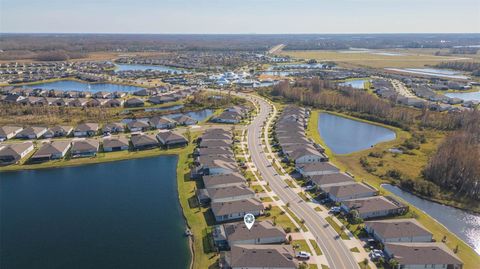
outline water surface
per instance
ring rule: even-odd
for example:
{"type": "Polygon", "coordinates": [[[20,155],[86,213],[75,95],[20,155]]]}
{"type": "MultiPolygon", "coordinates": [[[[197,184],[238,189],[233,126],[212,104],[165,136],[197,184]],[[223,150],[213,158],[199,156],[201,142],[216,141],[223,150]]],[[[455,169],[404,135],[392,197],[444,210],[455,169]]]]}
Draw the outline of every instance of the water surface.
{"type": "Polygon", "coordinates": [[[339,85],[344,86],[351,86],[352,88],[359,89],[365,89],[365,83],[369,81],[368,79],[354,79],[356,80],[351,80],[339,83],[339,85]]]}
{"type": "Polygon", "coordinates": [[[117,91],[122,92],[134,92],[138,90],[143,89],[142,87],[126,85],[117,84],[109,83],[92,83],[82,82],[70,80],[62,80],[58,81],[44,83],[31,85],[25,85],[22,87],[27,88],[52,90],[69,91],[82,91],[97,92],[102,91],[109,92],[113,92],[117,91]]]}
{"type": "Polygon", "coordinates": [[[445,93],[446,96],[453,98],[459,98],[465,101],[472,101],[470,100],[476,101],[480,101],[480,91],[476,91],[478,92],[459,92],[445,93]]]}
{"type": "Polygon", "coordinates": [[[173,67],[166,66],[160,65],[153,65],[133,64],[115,64],[116,68],[117,67],[116,71],[148,71],[146,70],[158,71],[168,73],[187,73],[187,71],[185,70],[173,67]]]}
{"type": "Polygon", "coordinates": [[[0,239],[0,267],[5,269],[58,268],[146,269],[171,268],[184,269],[188,267],[190,258],[187,239],[183,234],[185,226],[178,200],[176,177],[176,165],[177,159],[174,155],[74,167],[41,170],[0,173],[0,239]]]}
{"type": "Polygon", "coordinates": [[[476,252],[480,254],[480,216],[452,207],[443,205],[426,200],[416,196],[397,187],[389,184],[382,184],[382,187],[408,202],[426,213],[449,229],[449,230],[460,238],[473,248],[476,252]]]}
{"type": "Polygon", "coordinates": [[[327,113],[320,113],[318,124],[318,128],[320,135],[328,147],[336,154],[346,154],[362,150],[367,149],[378,143],[393,140],[396,136],[395,132],[386,128],[371,124],[346,118],[327,113]]]}

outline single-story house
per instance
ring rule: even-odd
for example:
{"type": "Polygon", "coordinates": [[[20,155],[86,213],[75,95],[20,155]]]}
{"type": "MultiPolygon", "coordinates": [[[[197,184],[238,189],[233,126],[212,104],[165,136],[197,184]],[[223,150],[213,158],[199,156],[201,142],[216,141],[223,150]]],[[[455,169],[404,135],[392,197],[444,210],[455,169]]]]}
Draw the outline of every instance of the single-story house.
{"type": "Polygon", "coordinates": [[[23,128],[18,126],[4,126],[0,127],[0,141],[2,141],[13,138],[14,137],[20,132],[24,129],[23,128]]]}
{"type": "Polygon", "coordinates": [[[173,120],[174,120],[180,125],[186,126],[198,124],[196,123],[199,122],[190,117],[186,115],[181,115],[181,116],[173,118],[173,120]]]}
{"type": "Polygon", "coordinates": [[[225,111],[220,114],[221,115],[215,116],[211,119],[212,122],[221,123],[235,124],[238,123],[242,120],[242,116],[236,112],[229,111],[225,111]]]}
{"type": "Polygon", "coordinates": [[[291,245],[236,245],[231,248],[231,251],[222,253],[221,258],[221,264],[222,268],[241,269],[257,269],[261,268],[288,269],[293,269],[298,268],[297,262],[294,260],[295,254],[291,245]]]}
{"type": "Polygon", "coordinates": [[[124,132],[125,131],[125,127],[123,123],[108,123],[102,127],[102,130],[103,134],[108,134],[124,132]]]}
{"type": "Polygon", "coordinates": [[[197,156],[225,156],[231,158],[235,157],[234,156],[233,150],[230,148],[225,148],[220,147],[216,148],[196,148],[194,151],[194,155],[197,156]]]}
{"type": "Polygon", "coordinates": [[[98,133],[99,127],[98,123],[82,123],[84,124],[79,124],[74,130],[74,136],[77,137],[81,137],[94,136],[98,133]]]}
{"type": "Polygon", "coordinates": [[[44,143],[37,152],[36,151],[30,159],[31,162],[40,162],[63,158],[71,147],[71,141],[67,140],[58,140],[60,141],[55,141],[48,143],[44,143]]]}
{"type": "Polygon", "coordinates": [[[211,209],[215,218],[216,222],[222,222],[234,220],[243,219],[246,213],[250,213],[256,216],[263,214],[264,208],[262,202],[257,199],[253,198],[251,199],[241,200],[226,202],[211,203],[211,209]]]}
{"type": "Polygon", "coordinates": [[[196,162],[198,164],[197,171],[201,171],[203,175],[207,175],[228,174],[233,173],[238,171],[237,162],[233,159],[222,156],[198,156],[196,162]]]}
{"type": "Polygon", "coordinates": [[[349,212],[352,210],[356,210],[358,213],[358,217],[365,219],[382,217],[396,215],[400,215],[405,214],[408,210],[408,206],[405,205],[392,197],[388,196],[376,196],[372,197],[357,199],[343,201],[341,207],[345,212],[349,212]]]}
{"type": "Polygon", "coordinates": [[[118,137],[107,137],[103,139],[103,150],[106,152],[121,151],[130,149],[129,148],[129,142],[127,138],[122,136],[118,137]]]}
{"type": "Polygon", "coordinates": [[[336,186],[354,183],[355,182],[352,177],[348,176],[347,174],[341,173],[331,173],[333,174],[329,174],[317,175],[309,176],[308,179],[315,185],[321,188],[332,186],[336,186]]]}
{"type": "Polygon", "coordinates": [[[168,129],[175,128],[176,124],[176,122],[170,118],[164,117],[155,116],[150,119],[149,122],[152,127],[158,129],[168,129]]]}
{"type": "Polygon", "coordinates": [[[232,174],[210,175],[206,175],[202,177],[202,178],[205,188],[209,189],[210,188],[217,188],[233,186],[238,185],[245,184],[246,182],[245,178],[240,174],[238,173],[230,173],[232,174]]]}
{"type": "Polygon", "coordinates": [[[201,148],[231,148],[232,146],[232,141],[230,140],[209,140],[203,141],[203,140],[199,143],[198,147],[201,148]]]}
{"type": "Polygon", "coordinates": [[[73,158],[82,157],[91,157],[95,156],[98,152],[99,148],[99,143],[97,140],[91,139],[86,139],[84,140],[74,140],[72,143],[72,156],[73,158]]]}
{"type": "Polygon", "coordinates": [[[134,149],[138,150],[142,150],[154,148],[159,146],[159,143],[155,135],[145,134],[139,134],[141,135],[136,135],[131,137],[131,141],[134,148],[134,149]]]}
{"type": "Polygon", "coordinates": [[[354,182],[349,184],[335,185],[321,188],[326,192],[331,200],[335,202],[341,202],[347,200],[362,198],[370,197],[374,196],[378,194],[378,190],[377,190],[370,186],[366,184],[354,182]]]}
{"type": "Polygon", "coordinates": [[[132,120],[127,123],[127,127],[130,132],[138,132],[145,131],[150,129],[150,125],[146,121],[142,120],[132,120]]]}
{"type": "Polygon", "coordinates": [[[243,222],[219,225],[215,226],[213,232],[213,236],[215,245],[220,248],[224,248],[229,246],[249,244],[255,245],[258,244],[264,245],[265,244],[283,244],[286,240],[286,233],[279,227],[273,225],[271,221],[261,221],[255,223],[249,230],[243,222]]]}
{"type": "Polygon", "coordinates": [[[431,232],[427,229],[415,219],[390,219],[392,220],[387,220],[365,221],[365,230],[370,234],[377,240],[383,243],[383,244],[393,242],[432,242],[433,237],[431,232]]]}
{"type": "Polygon", "coordinates": [[[213,188],[206,189],[208,196],[212,202],[225,202],[243,200],[249,199],[255,197],[255,192],[246,186],[244,185],[233,185],[233,186],[213,188]]]}
{"type": "Polygon", "coordinates": [[[384,246],[384,251],[389,258],[394,258],[398,263],[396,269],[415,269],[419,268],[454,269],[463,269],[463,263],[453,251],[448,248],[444,243],[435,243],[431,242],[429,243],[386,243],[384,246]]]}
{"type": "Polygon", "coordinates": [[[61,137],[65,137],[69,135],[70,135],[73,130],[73,127],[69,126],[56,126],[49,128],[43,136],[43,137],[48,138],[61,137]]]}
{"type": "Polygon", "coordinates": [[[47,128],[45,127],[27,127],[18,133],[15,137],[19,139],[37,139],[44,135],[47,131],[47,128]]]}
{"type": "Polygon", "coordinates": [[[144,101],[138,98],[130,98],[124,102],[124,107],[143,107],[144,105],[144,101]]]}
{"type": "Polygon", "coordinates": [[[0,165],[7,165],[14,164],[18,162],[22,159],[28,154],[34,150],[34,144],[31,142],[23,142],[25,143],[20,143],[10,144],[2,146],[0,146],[0,165]]]}
{"type": "Polygon", "coordinates": [[[292,152],[287,154],[287,156],[289,159],[294,161],[296,165],[308,163],[311,163],[324,162],[328,161],[328,157],[312,147],[303,147],[297,149],[292,152]]]}
{"type": "Polygon", "coordinates": [[[188,140],[183,136],[175,132],[169,131],[160,131],[156,136],[161,145],[166,147],[179,146],[184,146],[188,144],[188,140]]]}
{"type": "Polygon", "coordinates": [[[301,175],[305,177],[317,175],[323,175],[339,173],[340,170],[329,162],[315,162],[313,163],[307,163],[296,165],[296,169],[301,175]]]}

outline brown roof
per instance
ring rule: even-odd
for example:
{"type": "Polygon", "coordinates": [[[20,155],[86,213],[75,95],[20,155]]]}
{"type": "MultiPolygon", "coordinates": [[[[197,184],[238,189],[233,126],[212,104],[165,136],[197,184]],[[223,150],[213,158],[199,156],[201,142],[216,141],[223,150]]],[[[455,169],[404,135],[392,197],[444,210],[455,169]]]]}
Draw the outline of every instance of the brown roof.
{"type": "Polygon", "coordinates": [[[302,164],[298,166],[300,168],[305,172],[327,171],[339,171],[339,169],[330,163],[328,162],[316,162],[314,163],[310,163],[302,164]]]}
{"type": "Polygon", "coordinates": [[[254,194],[256,193],[247,187],[248,186],[242,185],[225,187],[215,188],[211,188],[207,189],[208,194],[209,196],[212,200],[226,198],[239,196],[250,195],[256,195],[254,194]]]}
{"type": "Polygon", "coordinates": [[[103,147],[105,148],[109,148],[120,147],[129,146],[129,142],[127,138],[122,136],[118,137],[108,137],[103,139],[103,147]]]}
{"type": "Polygon", "coordinates": [[[98,123],[82,123],[84,124],[80,124],[76,127],[75,131],[78,132],[92,131],[96,131],[100,128],[99,127],[98,123]]]}
{"type": "Polygon", "coordinates": [[[16,126],[3,126],[1,127],[0,128],[0,135],[1,137],[5,137],[10,134],[22,129],[22,127],[16,126]]]}
{"type": "Polygon", "coordinates": [[[352,195],[356,195],[374,192],[376,190],[364,184],[354,182],[350,184],[341,185],[337,185],[325,187],[322,189],[326,192],[337,197],[343,197],[352,195]]]}
{"type": "Polygon", "coordinates": [[[379,235],[383,238],[399,238],[404,237],[427,236],[432,236],[432,234],[422,225],[415,219],[393,219],[391,220],[365,221],[365,226],[374,229],[375,233],[379,235]]]}
{"type": "Polygon", "coordinates": [[[215,216],[232,214],[242,212],[252,212],[262,210],[264,209],[262,202],[254,198],[250,198],[252,199],[247,199],[243,200],[227,202],[215,202],[211,204],[212,211],[215,216]]]}
{"type": "Polygon", "coordinates": [[[241,184],[246,182],[244,181],[246,181],[244,177],[238,173],[231,173],[233,174],[219,175],[209,175],[203,176],[203,181],[205,185],[206,188],[209,188],[209,186],[214,186],[222,184],[234,184],[236,183],[241,184]]]}
{"type": "Polygon", "coordinates": [[[415,264],[419,265],[428,264],[463,264],[461,260],[443,243],[386,243],[385,248],[391,256],[393,254],[395,259],[401,264],[409,265],[410,264],[415,264]]]}
{"type": "Polygon", "coordinates": [[[155,135],[143,134],[139,135],[136,135],[131,137],[131,141],[132,143],[135,147],[142,146],[146,146],[151,145],[158,144],[158,141],[155,135]]]}
{"type": "Polygon", "coordinates": [[[225,224],[224,227],[228,240],[236,241],[239,240],[247,240],[260,238],[281,237],[286,237],[286,233],[282,229],[277,226],[273,226],[272,222],[268,221],[255,222],[255,223],[249,230],[243,222],[236,223],[232,224],[225,224]]]}
{"type": "Polygon", "coordinates": [[[70,148],[71,141],[67,140],[62,140],[58,141],[54,141],[50,143],[46,143],[41,146],[41,148],[31,157],[33,158],[48,157],[54,154],[58,154],[63,153],[69,146],[70,148]]]}
{"type": "Polygon", "coordinates": [[[350,209],[355,208],[359,213],[363,213],[374,212],[384,210],[391,210],[399,208],[405,206],[391,197],[387,198],[383,196],[375,196],[375,197],[347,200],[342,203],[350,209]]]}
{"type": "Polygon", "coordinates": [[[332,184],[336,184],[353,183],[354,181],[351,177],[345,174],[341,173],[334,173],[332,174],[318,175],[310,176],[311,181],[315,184],[319,186],[332,184]]]}
{"type": "Polygon", "coordinates": [[[8,156],[14,154],[19,155],[29,148],[33,145],[33,143],[29,141],[30,142],[19,143],[4,145],[3,149],[0,145],[0,156],[8,156]]]}
{"type": "Polygon", "coordinates": [[[293,262],[294,252],[291,245],[237,245],[232,247],[228,257],[230,267],[243,268],[295,268],[297,267],[294,261],[293,262]]]}
{"type": "Polygon", "coordinates": [[[84,140],[74,140],[72,143],[72,150],[75,151],[87,151],[98,150],[99,146],[99,142],[97,140],[91,139],[86,139],[84,140]]]}

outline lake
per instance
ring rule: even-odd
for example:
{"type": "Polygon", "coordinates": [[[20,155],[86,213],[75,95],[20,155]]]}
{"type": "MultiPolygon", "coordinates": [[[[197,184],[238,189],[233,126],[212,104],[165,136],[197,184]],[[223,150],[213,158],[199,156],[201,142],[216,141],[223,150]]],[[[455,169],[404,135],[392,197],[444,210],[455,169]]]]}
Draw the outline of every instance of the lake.
{"type": "Polygon", "coordinates": [[[115,64],[116,68],[116,72],[121,71],[145,71],[150,70],[163,72],[168,73],[189,73],[185,70],[173,67],[166,66],[160,65],[152,65],[132,64],[115,64]]]}
{"type": "Polygon", "coordinates": [[[365,83],[369,81],[368,79],[357,79],[353,80],[349,80],[344,82],[342,82],[338,84],[342,86],[346,86],[350,85],[352,88],[359,89],[365,89],[365,83]]]}
{"type": "Polygon", "coordinates": [[[476,252],[480,254],[480,216],[472,214],[456,208],[429,201],[421,198],[390,184],[382,184],[382,187],[418,208],[426,213],[443,225],[473,248],[476,252]]]}
{"type": "Polygon", "coordinates": [[[459,92],[445,93],[446,96],[453,98],[459,98],[465,101],[469,101],[473,100],[476,101],[480,101],[480,91],[476,91],[478,92],[459,92]]]}
{"type": "Polygon", "coordinates": [[[367,149],[378,143],[392,140],[396,138],[395,132],[389,129],[375,125],[327,113],[320,113],[318,124],[318,128],[320,135],[327,146],[336,154],[346,154],[367,149]]]}
{"type": "MultiPolygon", "coordinates": [[[[182,113],[175,113],[163,115],[164,117],[173,118],[183,115],[186,115],[197,121],[202,121],[213,115],[214,111],[213,109],[202,109],[204,110],[193,111],[182,113]]],[[[133,118],[127,118],[122,120],[122,123],[126,124],[134,120],[133,118]]],[[[135,120],[149,121],[148,120],[150,119],[146,118],[139,118],[135,120]]]]}
{"type": "Polygon", "coordinates": [[[92,83],[82,82],[71,80],[61,80],[59,81],[49,82],[45,83],[30,85],[24,85],[23,88],[44,89],[50,90],[73,91],[82,91],[97,92],[101,91],[110,92],[117,92],[115,91],[124,92],[134,92],[144,88],[136,86],[107,83],[92,83]]]}
{"type": "Polygon", "coordinates": [[[185,225],[178,199],[176,176],[177,156],[160,156],[157,157],[64,168],[0,173],[0,208],[1,212],[0,247],[0,268],[28,269],[33,268],[101,268],[105,269],[170,268],[184,269],[188,267],[190,259],[188,240],[184,235],[185,225]]]}

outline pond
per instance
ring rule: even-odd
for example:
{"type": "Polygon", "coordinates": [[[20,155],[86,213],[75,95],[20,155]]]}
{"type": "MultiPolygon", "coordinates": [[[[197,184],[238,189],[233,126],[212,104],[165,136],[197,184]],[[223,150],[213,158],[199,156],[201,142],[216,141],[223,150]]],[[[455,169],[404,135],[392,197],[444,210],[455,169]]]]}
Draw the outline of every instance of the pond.
{"type": "Polygon", "coordinates": [[[416,196],[397,187],[389,184],[382,184],[382,187],[416,207],[423,211],[442,224],[452,232],[473,248],[476,252],[480,254],[480,216],[452,207],[429,201],[416,196]]]}
{"type": "Polygon", "coordinates": [[[44,83],[29,85],[24,85],[23,88],[44,89],[48,90],[73,91],[80,91],[97,92],[101,91],[110,92],[134,92],[138,90],[143,89],[142,87],[127,85],[108,83],[92,83],[82,82],[71,80],[62,80],[58,81],[44,83]]]}
{"type": "Polygon", "coordinates": [[[325,144],[336,154],[346,154],[367,149],[378,143],[392,140],[396,138],[395,132],[389,129],[372,124],[346,118],[328,113],[320,113],[318,121],[318,130],[325,144]]]}
{"type": "MultiPolygon", "coordinates": [[[[163,115],[164,117],[173,118],[183,115],[186,115],[197,121],[201,121],[205,120],[211,116],[213,115],[214,111],[213,109],[202,109],[204,110],[193,111],[182,113],[175,113],[163,115]]],[[[122,119],[122,123],[126,124],[134,120],[135,119],[130,118],[122,119]]],[[[148,122],[149,118],[138,118],[135,120],[139,120],[148,122]]]]}
{"type": "Polygon", "coordinates": [[[470,100],[476,101],[480,101],[480,91],[475,91],[477,92],[459,92],[445,93],[446,96],[453,98],[459,98],[465,101],[472,101],[470,100]]]}
{"type": "Polygon", "coordinates": [[[184,105],[173,105],[171,106],[158,107],[150,108],[145,108],[144,110],[145,112],[160,111],[169,111],[178,110],[184,107],[184,105]]]}
{"type": "Polygon", "coordinates": [[[133,64],[115,64],[116,68],[115,72],[122,71],[145,71],[150,70],[163,72],[168,73],[189,73],[185,70],[173,67],[166,66],[160,65],[153,65],[133,64]]]}
{"type": "Polygon", "coordinates": [[[106,269],[169,268],[185,269],[189,266],[190,255],[188,240],[184,235],[185,225],[178,199],[176,179],[177,156],[160,156],[157,157],[64,168],[0,173],[0,208],[1,212],[0,247],[0,267],[21,269],[38,268],[102,268],[106,269]]]}
{"type": "Polygon", "coordinates": [[[368,79],[353,79],[355,80],[350,80],[343,82],[339,83],[339,85],[344,86],[351,86],[352,88],[359,89],[365,89],[365,83],[369,81],[368,79]]]}

